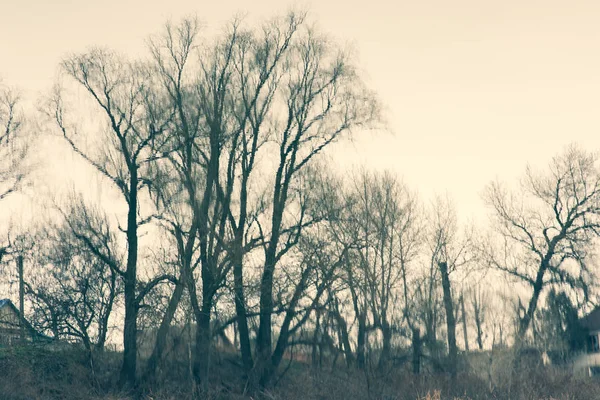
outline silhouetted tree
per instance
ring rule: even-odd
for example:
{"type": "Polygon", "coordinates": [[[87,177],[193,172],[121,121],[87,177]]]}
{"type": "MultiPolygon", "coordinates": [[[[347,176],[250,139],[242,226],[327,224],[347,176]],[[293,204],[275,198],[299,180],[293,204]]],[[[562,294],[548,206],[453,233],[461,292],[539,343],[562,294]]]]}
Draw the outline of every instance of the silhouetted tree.
{"type": "Polygon", "coordinates": [[[139,228],[150,220],[148,215],[140,219],[141,195],[152,186],[155,161],[162,156],[162,146],[168,139],[164,133],[172,118],[171,109],[163,107],[164,93],[157,90],[159,86],[155,80],[151,69],[142,63],[128,61],[109,51],[94,49],[87,53],[71,56],[61,63],[62,72],[68,76],[95,106],[96,116],[102,125],[93,134],[81,134],[83,121],[78,120],[73,104],[65,104],[65,91],[58,88],[50,100],[48,112],[53,118],[64,139],[74,151],[112,183],[119,191],[127,208],[125,235],[127,243],[127,260],[125,264],[116,266],[119,276],[123,279],[125,312],[124,321],[124,349],[120,380],[120,386],[134,387],[136,383],[137,359],[136,341],[137,323],[141,294],[148,292],[142,288],[138,296],[138,268],[139,228]]]}
{"type": "Polygon", "coordinates": [[[17,90],[4,85],[0,81],[0,201],[20,188],[27,171],[24,163],[29,144],[26,139],[25,134],[25,117],[21,107],[21,97],[17,90]]]}
{"type": "Polygon", "coordinates": [[[80,225],[87,225],[86,230],[95,232],[94,241],[115,253],[117,248],[114,235],[110,230],[106,217],[97,210],[86,206],[81,202],[75,202],[68,207],[64,215],[65,220],[58,223],[49,222],[36,234],[34,258],[37,267],[30,275],[26,286],[28,295],[32,301],[35,324],[43,330],[48,330],[57,338],[72,338],[79,339],[88,351],[103,351],[109,330],[109,319],[120,291],[117,272],[113,265],[114,258],[109,265],[102,257],[98,257],[77,233],[80,225]]]}
{"type": "MultiPolygon", "coordinates": [[[[0,202],[21,189],[26,176],[30,171],[30,166],[27,160],[31,142],[30,134],[26,127],[26,118],[21,106],[22,100],[19,92],[15,89],[5,85],[0,80],[0,202]]],[[[10,237],[4,237],[11,232],[0,232],[0,264],[4,259],[6,263],[6,256],[16,251],[12,249],[10,237]]]]}
{"type": "Polygon", "coordinates": [[[490,265],[525,285],[530,294],[523,313],[519,317],[516,339],[517,348],[522,344],[538,305],[538,301],[544,289],[551,285],[563,285],[578,290],[586,297],[591,279],[591,272],[586,263],[594,249],[600,226],[600,173],[597,156],[571,145],[561,154],[553,158],[547,173],[536,173],[529,166],[521,183],[521,192],[510,192],[497,181],[487,187],[485,199],[492,210],[495,235],[487,245],[485,254],[490,265]]]}

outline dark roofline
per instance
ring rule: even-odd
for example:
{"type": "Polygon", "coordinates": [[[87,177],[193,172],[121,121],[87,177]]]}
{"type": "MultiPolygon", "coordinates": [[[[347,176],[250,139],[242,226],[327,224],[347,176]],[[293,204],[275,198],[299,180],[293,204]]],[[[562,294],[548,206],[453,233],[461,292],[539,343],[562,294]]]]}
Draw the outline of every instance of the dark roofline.
{"type": "Polygon", "coordinates": [[[31,325],[27,319],[22,316],[19,310],[10,299],[0,299],[0,309],[1,309],[7,306],[13,309],[20,319],[25,322],[25,325],[29,331],[33,338],[34,337],[41,338],[47,340],[53,340],[53,338],[43,334],[43,333],[39,332],[31,325]]]}

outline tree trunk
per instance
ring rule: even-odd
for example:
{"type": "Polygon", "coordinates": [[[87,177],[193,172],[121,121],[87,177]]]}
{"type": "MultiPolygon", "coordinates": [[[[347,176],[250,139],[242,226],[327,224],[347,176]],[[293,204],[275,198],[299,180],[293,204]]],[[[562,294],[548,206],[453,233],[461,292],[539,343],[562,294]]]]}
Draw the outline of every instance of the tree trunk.
{"type": "Polygon", "coordinates": [[[381,328],[382,332],[382,352],[380,356],[378,368],[381,370],[383,370],[388,366],[390,358],[391,348],[392,330],[388,323],[383,323],[381,328]]]}
{"type": "Polygon", "coordinates": [[[137,345],[137,318],[138,310],[135,297],[135,279],[131,279],[131,274],[127,274],[124,286],[125,300],[125,310],[124,331],[123,342],[124,346],[123,361],[119,381],[119,387],[131,389],[135,388],[136,384],[137,345]]]}
{"type": "Polygon", "coordinates": [[[344,353],[347,367],[352,366],[354,362],[354,358],[352,350],[350,343],[348,330],[346,321],[339,312],[337,303],[337,299],[336,299],[333,306],[334,308],[333,312],[333,316],[336,322],[338,329],[338,334],[340,343],[344,353]]]}
{"type": "Polygon", "coordinates": [[[273,309],[273,298],[272,300],[274,265],[272,261],[266,264],[261,283],[260,308],[259,325],[257,339],[257,358],[255,368],[260,377],[263,375],[263,371],[266,367],[271,355],[272,347],[271,316],[273,309]]]}
{"type": "Polygon", "coordinates": [[[543,287],[543,279],[548,265],[543,261],[542,261],[533,286],[534,292],[529,302],[527,310],[524,316],[519,321],[517,334],[515,338],[514,349],[515,355],[513,365],[513,372],[516,372],[520,364],[520,353],[524,343],[525,336],[535,313],[539,297],[543,287]]]}
{"type": "Polygon", "coordinates": [[[359,315],[358,320],[357,346],[356,354],[357,366],[359,369],[363,369],[365,367],[366,359],[365,351],[366,341],[366,316],[362,315],[359,315]]]}
{"type": "Polygon", "coordinates": [[[124,347],[122,368],[120,372],[119,387],[131,389],[136,388],[137,347],[137,326],[138,306],[136,297],[138,244],[137,221],[137,190],[138,186],[137,173],[137,168],[134,166],[130,168],[130,186],[128,202],[127,242],[128,244],[127,265],[124,278],[124,287],[125,307],[124,330],[123,343],[124,347]]]}
{"type": "Polygon", "coordinates": [[[110,315],[111,315],[116,295],[116,290],[117,272],[111,269],[110,288],[109,300],[103,315],[100,322],[98,340],[95,347],[96,351],[103,352],[104,350],[109,327],[108,326],[110,315]]]}
{"type": "Polygon", "coordinates": [[[461,295],[460,299],[461,309],[462,320],[463,330],[464,341],[465,351],[469,351],[468,333],[467,328],[467,323],[465,307],[464,300],[464,296],[461,295]]]}
{"type": "MultiPolygon", "coordinates": [[[[300,281],[295,288],[294,293],[290,301],[281,327],[276,345],[267,363],[262,369],[259,384],[263,387],[267,386],[270,382],[279,366],[289,342],[291,333],[290,329],[291,323],[297,314],[296,308],[306,287],[306,283],[312,270],[308,268],[303,271],[300,281]]],[[[317,289],[316,297],[314,301],[318,302],[324,288],[317,289]]],[[[309,314],[306,314],[304,318],[308,318],[309,314]]]]}
{"type": "Polygon", "coordinates": [[[157,334],[155,345],[148,361],[144,379],[151,381],[155,379],[157,367],[161,361],[167,341],[169,330],[176,311],[178,307],[184,291],[184,282],[180,279],[177,283],[169,301],[167,309],[161,321],[157,334]]]}
{"type": "MultiPolygon", "coordinates": [[[[282,201],[275,201],[272,219],[272,229],[270,241],[265,256],[265,261],[260,288],[260,307],[259,326],[257,338],[257,352],[254,370],[259,380],[258,384],[263,388],[271,374],[269,371],[272,352],[272,327],[273,299],[273,283],[276,260],[276,255],[280,232],[283,210],[285,204],[285,200],[282,201]]],[[[279,185],[277,185],[274,198],[277,200],[281,192],[279,185]]]]}
{"type": "Polygon", "coordinates": [[[477,342],[479,350],[483,350],[483,335],[482,326],[483,322],[482,320],[483,316],[481,315],[482,313],[481,304],[477,304],[475,300],[474,299],[473,304],[474,318],[476,326],[477,340],[477,342]]]}
{"type": "Polygon", "coordinates": [[[537,308],[537,303],[543,287],[543,280],[546,270],[546,266],[543,262],[538,272],[533,286],[534,290],[533,294],[529,302],[527,310],[523,318],[521,318],[519,322],[518,333],[517,338],[519,342],[523,341],[532,319],[537,308]]]}
{"type": "Polygon", "coordinates": [[[424,341],[425,344],[429,350],[431,357],[438,361],[440,357],[439,352],[439,347],[437,341],[437,326],[436,322],[437,316],[435,310],[429,310],[427,319],[426,330],[424,341]]]}
{"type": "Polygon", "coordinates": [[[319,336],[318,338],[320,327],[320,313],[318,310],[316,313],[316,323],[315,328],[313,332],[312,345],[311,360],[313,368],[317,367],[318,363],[318,352],[319,336]]]}
{"type": "Polygon", "coordinates": [[[456,333],[456,322],[453,309],[453,305],[449,275],[447,263],[441,261],[439,264],[442,282],[444,305],[446,313],[447,331],[448,338],[449,358],[449,371],[452,377],[455,378],[457,371],[457,356],[456,333]]]}
{"type": "Polygon", "coordinates": [[[253,366],[252,352],[250,338],[247,316],[246,304],[245,299],[243,283],[243,261],[241,237],[240,237],[235,240],[233,275],[234,275],[234,280],[235,304],[237,319],[237,326],[239,334],[240,350],[245,371],[248,373],[252,370],[253,366]]]}
{"type": "Polygon", "coordinates": [[[420,374],[421,347],[422,343],[421,342],[420,332],[419,328],[413,328],[412,333],[412,359],[413,373],[417,375],[420,374]]]}
{"type": "Polygon", "coordinates": [[[211,332],[210,322],[211,318],[210,301],[203,301],[202,310],[201,315],[196,317],[197,322],[196,339],[196,347],[194,359],[193,372],[195,380],[201,384],[204,390],[208,389],[209,376],[210,356],[211,332]]]}

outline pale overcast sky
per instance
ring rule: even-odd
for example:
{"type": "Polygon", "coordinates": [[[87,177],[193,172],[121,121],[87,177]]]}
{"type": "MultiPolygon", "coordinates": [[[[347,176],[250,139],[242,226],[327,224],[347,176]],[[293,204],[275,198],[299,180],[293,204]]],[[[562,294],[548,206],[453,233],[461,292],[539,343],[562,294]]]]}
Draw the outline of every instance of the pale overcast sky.
{"type": "Polygon", "coordinates": [[[31,100],[52,85],[58,63],[65,53],[85,50],[86,46],[101,45],[130,53],[144,51],[144,38],[158,31],[166,20],[196,13],[209,28],[219,28],[236,13],[245,12],[257,19],[284,12],[294,4],[308,8],[323,30],[342,41],[354,44],[369,84],[378,92],[389,113],[394,136],[382,134],[357,140],[353,146],[337,147],[346,151],[345,159],[379,168],[394,169],[426,198],[434,192],[449,192],[456,202],[461,216],[482,213],[480,194],[485,184],[496,177],[512,180],[522,172],[527,162],[543,166],[567,144],[574,141],[589,149],[600,150],[600,2],[596,0],[563,1],[549,0],[409,0],[331,1],[295,3],[282,1],[245,1],[137,0],[0,0],[0,76],[7,83],[21,87],[31,100]]]}

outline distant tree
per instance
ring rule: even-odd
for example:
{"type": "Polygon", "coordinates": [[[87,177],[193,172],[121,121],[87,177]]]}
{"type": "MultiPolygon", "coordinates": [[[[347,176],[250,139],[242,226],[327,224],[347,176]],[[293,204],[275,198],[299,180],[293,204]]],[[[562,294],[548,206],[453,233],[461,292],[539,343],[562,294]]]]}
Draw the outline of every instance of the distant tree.
{"type": "Polygon", "coordinates": [[[21,107],[21,98],[18,91],[7,86],[0,82],[0,201],[19,189],[27,171],[24,167],[24,157],[27,152],[29,145],[25,137],[25,117],[21,107]]]}
{"type": "Polygon", "coordinates": [[[571,145],[561,154],[553,158],[547,173],[539,173],[528,167],[520,183],[521,191],[511,192],[498,182],[491,183],[486,189],[485,200],[492,210],[494,234],[483,249],[488,264],[526,286],[530,294],[518,321],[516,336],[517,348],[523,343],[536,311],[540,296],[545,288],[554,285],[562,285],[574,289],[586,299],[592,279],[592,272],[587,263],[594,250],[600,230],[600,173],[597,155],[571,145]]]}
{"type": "Polygon", "coordinates": [[[32,303],[34,324],[41,329],[50,331],[56,339],[67,338],[80,340],[88,352],[103,351],[109,331],[109,321],[120,291],[118,275],[113,263],[117,262],[117,253],[109,262],[95,253],[77,232],[81,225],[87,225],[87,230],[93,230],[95,241],[111,251],[116,252],[116,241],[104,216],[96,210],[79,203],[71,206],[65,216],[66,220],[56,223],[48,222],[35,237],[36,246],[33,255],[37,267],[29,276],[26,284],[27,292],[32,303]]]}
{"type": "Polygon", "coordinates": [[[459,230],[455,209],[449,199],[437,198],[433,205],[430,218],[429,243],[429,255],[431,264],[438,268],[442,290],[443,301],[445,312],[449,358],[448,362],[450,374],[455,378],[457,371],[457,362],[458,350],[456,340],[456,328],[457,314],[450,276],[451,274],[472,261],[473,257],[471,246],[471,238],[469,234],[462,234],[459,230]]]}
{"type": "Polygon", "coordinates": [[[484,327],[488,318],[488,307],[489,296],[486,292],[479,284],[470,291],[470,302],[472,310],[473,319],[475,324],[476,332],[476,339],[479,350],[483,350],[484,344],[483,345],[485,334],[484,327]]]}
{"type": "Polygon", "coordinates": [[[418,204],[416,198],[404,184],[388,173],[379,174],[363,172],[348,185],[348,204],[352,204],[345,212],[345,222],[343,226],[347,237],[356,242],[350,252],[351,258],[346,266],[346,283],[351,296],[355,315],[358,321],[358,331],[357,360],[359,366],[364,366],[364,348],[368,331],[377,330],[382,334],[382,347],[379,363],[380,369],[389,363],[393,333],[398,331],[404,308],[401,301],[403,290],[403,275],[411,262],[415,259],[420,245],[419,238],[421,222],[418,204]]]}
{"type": "MultiPolygon", "coordinates": [[[[4,84],[0,80],[0,202],[16,192],[22,187],[25,177],[29,171],[29,167],[27,163],[27,155],[30,148],[30,141],[27,135],[25,115],[21,107],[22,100],[18,91],[4,84]]],[[[9,238],[3,236],[10,232],[0,232],[0,263],[11,251],[11,244],[9,238]]]]}

